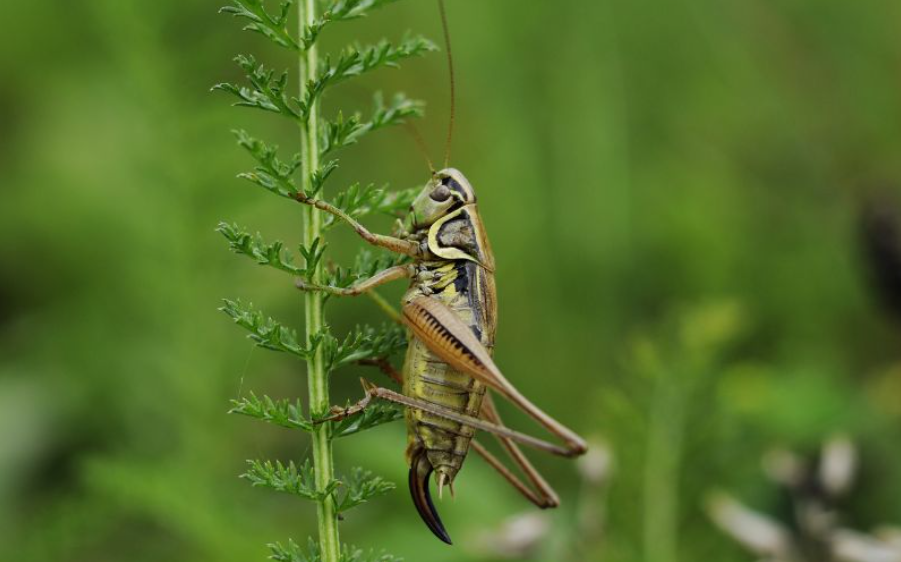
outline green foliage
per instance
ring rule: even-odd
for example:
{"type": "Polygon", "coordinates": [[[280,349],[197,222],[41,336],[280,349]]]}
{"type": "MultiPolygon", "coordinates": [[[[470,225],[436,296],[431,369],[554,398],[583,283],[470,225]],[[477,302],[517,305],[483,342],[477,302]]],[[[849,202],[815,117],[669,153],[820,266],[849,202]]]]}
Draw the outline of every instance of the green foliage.
{"type": "Polygon", "coordinates": [[[307,431],[312,431],[312,423],[304,418],[302,414],[302,406],[300,400],[291,401],[286,399],[274,400],[266,395],[259,399],[252,391],[249,397],[233,400],[229,413],[239,414],[265,421],[279,426],[291,429],[301,429],[307,431]]]}
{"type": "Polygon", "coordinates": [[[358,326],[341,341],[327,334],[322,341],[323,350],[328,371],[332,372],[342,366],[357,363],[364,360],[376,358],[387,358],[406,348],[406,336],[405,329],[397,323],[383,325],[379,329],[369,326],[358,326]]]}
{"type": "Polygon", "coordinates": [[[306,551],[291,539],[286,546],[279,543],[272,543],[268,545],[271,553],[269,558],[277,562],[321,562],[321,557],[318,544],[310,538],[306,551]]]}
{"type": "Polygon", "coordinates": [[[336,119],[325,123],[320,136],[320,153],[324,155],[356,143],[366,134],[379,129],[395,125],[403,124],[407,118],[422,116],[423,108],[423,102],[408,98],[402,93],[396,93],[386,107],[382,93],[377,92],[374,97],[374,107],[369,121],[362,121],[361,113],[357,113],[346,119],[339,113],[336,119]]]}
{"type": "Polygon", "coordinates": [[[407,262],[406,257],[388,253],[383,251],[373,252],[370,248],[364,247],[359,250],[351,267],[336,266],[327,273],[327,283],[336,287],[348,287],[360,280],[370,277],[383,270],[407,262]]]}
{"type": "Polygon", "coordinates": [[[313,501],[320,501],[333,493],[342,484],[335,479],[322,488],[317,487],[313,466],[308,458],[298,467],[292,460],[286,465],[279,461],[274,462],[253,460],[248,461],[249,469],[241,476],[249,481],[256,487],[265,487],[276,491],[289,493],[313,501]]]}
{"type": "MultiPolygon", "coordinates": [[[[406,190],[390,192],[382,188],[378,188],[371,184],[365,186],[355,183],[335,197],[332,204],[352,218],[357,219],[375,213],[396,216],[408,210],[419,190],[415,188],[410,188],[406,190]]],[[[323,222],[323,228],[329,229],[337,224],[337,220],[334,215],[328,215],[323,222]]]]}
{"type": "Polygon", "coordinates": [[[334,479],[322,488],[317,487],[312,463],[308,459],[298,466],[292,460],[285,464],[280,461],[270,461],[248,460],[248,469],[241,477],[247,479],[255,487],[264,487],[280,492],[288,493],[312,501],[320,501],[329,496],[334,494],[339,513],[344,513],[378,496],[383,495],[395,489],[395,485],[359,467],[355,467],[348,476],[340,480],[334,479]]]}
{"type": "MultiPolygon", "coordinates": [[[[290,539],[286,546],[279,543],[272,543],[268,545],[270,552],[270,559],[279,562],[323,562],[318,544],[310,538],[306,550],[290,539]]],[[[340,556],[339,562],[403,562],[403,558],[398,558],[387,554],[370,552],[366,553],[362,550],[345,545],[340,556]]]]}
{"type": "MultiPolygon", "coordinates": [[[[242,86],[231,83],[217,83],[212,89],[223,91],[238,98],[234,105],[254,108],[284,116],[305,124],[315,103],[327,89],[344,81],[384,67],[396,68],[402,60],[422,55],[437,48],[434,44],[423,37],[404,37],[397,45],[385,40],[367,47],[351,46],[343,50],[333,61],[328,55],[323,59],[316,77],[308,82],[301,97],[292,96],[287,93],[288,71],[279,72],[258,63],[253,56],[239,55],[234,60],[245,73],[249,86],[242,86]]],[[[392,105],[387,108],[378,108],[370,124],[380,126],[402,122],[402,118],[421,114],[421,109],[418,103],[396,96],[392,105]]]]}
{"type": "MultiPolygon", "coordinates": [[[[248,397],[232,400],[232,407],[228,412],[246,416],[270,423],[274,425],[290,429],[298,429],[309,432],[313,430],[313,422],[303,417],[302,405],[299,399],[293,401],[286,399],[274,400],[264,394],[261,399],[252,391],[248,397]]],[[[333,434],[335,438],[346,437],[388,423],[402,419],[404,415],[402,407],[392,403],[376,402],[371,404],[360,414],[342,419],[333,423],[333,434]]]]}
{"type": "MultiPolygon", "coordinates": [[[[760,457],[773,445],[812,451],[826,434],[845,429],[858,441],[867,473],[842,513],[862,531],[901,523],[901,376],[897,328],[869,292],[856,243],[859,179],[871,178],[898,197],[901,102],[896,86],[898,2],[733,2],[681,10],[668,1],[580,3],[576,11],[555,3],[447,2],[463,95],[453,160],[473,181],[497,257],[500,306],[499,366],[533,401],[584,435],[599,434],[614,446],[613,485],[593,497],[601,522],[583,529],[571,523],[590,499],[573,478],[572,464],[529,454],[562,496],[560,509],[540,513],[553,522],[550,542],[588,545],[584,556],[521,555],[518,560],[648,562],[641,551],[644,430],[654,385],[628,344],[630,331],[640,331],[665,366],[676,358],[673,330],[650,330],[681,301],[735,297],[752,316],[753,328],[715,364],[690,402],[679,489],[680,562],[759,560],[724,538],[701,512],[702,495],[711,485],[730,490],[760,512],[785,514],[786,502],[760,473],[760,457]]],[[[220,418],[229,397],[305,398],[302,364],[291,356],[254,350],[220,314],[210,314],[210,298],[239,296],[301,333],[299,298],[288,274],[257,268],[251,258],[229,259],[227,241],[209,235],[220,218],[286,243],[298,268],[296,206],[242,184],[222,179],[258,164],[240,147],[229,147],[233,127],[280,146],[280,159],[290,162],[297,125],[270,112],[232,110],[230,94],[198,96],[197,81],[245,82],[227,59],[242,51],[296,79],[294,54],[257,34],[235,34],[248,20],[212,16],[209,2],[102,0],[77,4],[60,1],[10,3],[10,33],[0,35],[3,81],[0,91],[0,157],[5,189],[0,211],[0,413],[5,430],[0,449],[0,561],[92,560],[246,562],[264,560],[266,542],[315,534],[314,507],[236,479],[246,457],[302,461],[309,439],[298,430],[276,430],[241,417],[220,418]]],[[[474,539],[511,514],[535,511],[474,457],[461,473],[456,501],[442,508],[461,545],[450,549],[429,537],[401,491],[369,503],[343,526],[346,539],[364,547],[386,547],[412,561],[463,562],[510,559],[481,552],[474,539]]],[[[423,167],[412,141],[396,130],[331,153],[344,167],[324,187],[329,202],[348,185],[412,177],[423,167]]],[[[325,93],[325,118],[370,116],[368,87],[395,90],[444,106],[448,92],[439,55],[411,77],[388,71],[325,93]]],[[[360,21],[325,28],[321,44],[439,30],[434,2],[408,0],[360,21]]],[[[399,424],[336,443],[348,465],[362,465],[403,486],[402,429],[399,424]]],[[[381,321],[377,307],[360,297],[326,309],[339,340],[346,325],[381,321]]],[[[338,405],[359,395],[358,375],[384,381],[374,370],[345,366],[331,377],[338,405]]],[[[354,242],[349,231],[329,239],[328,258],[350,267],[354,242]]],[[[436,113],[421,129],[437,153],[445,121],[436,113]]],[[[517,416],[509,421],[524,430],[533,427],[517,416]]],[[[274,16],[281,1],[264,3],[274,16]]],[[[372,227],[389,225],[371,214],[372,227]]]]}
{"type": "Polygon", "coordinates": [[[371,404],[362,412],[355,416],[347,417],[333,424],[333,435],[337,438],[350,436],[384,424],[400,420],[404,418],[404,412],[402,407],[392,403],[376,402],[371,404]]]}
{"type": "MultiPolygon", "coordinates": [[[[222,83],[213,87],[237,98],[235,105],[254,108],[288,118],[301,128],[305,150],[314,150],[315,161],[304,161],[309,155],[294,154],[287,161],[278,156],[278,148],[241,130],[234,131],[238,144],[257,162],[253,169],[238,176],[282,198],[305,202],[319,195],[339,164],[328,155],[355,144],[370,133],[422,115],[423,104],[398,93],[386,104],[381,94],[375,94],[373,109],[367,121],[356,111],[347,118],[339,111],[335,120],[311,119],[321,97],[330,87],[380,68],[397,66],[400,61],[435,50],[435,45],[422,37],[407,36],[396,44],[384,40],[370,46],[348,46],[335,57],[315,58],[313,47],[323,31],[333,23],[355,19],[396,0],[335,0],[316,17],[304,21],[299,36],[292,35],[288,22],[292,1],[285,1],[275,14],[267,11],[261,0],[235,0],[221,11],[248,22],[243,29],[262,35],[280,47],[298,54],[304,67],[318,66],[296,97],[288,93],[289,72],[278,72],[261,64],[252,56],[241,55],[235,59],[247,78],[245,84],[222,83]]],[[[332,473],[330,439],[349,436],[401,418],[402,411],[392,405],[376,404],[355,416],[336,421],[305,419],[300,401],[274,400],[265,395],[261,399],[251,392],[249,396],[233,401],[232,412],[284,427],[313,432],[316,462],[249,461],[249,470],[242,476],[256,487],[266,487],[319,503],[320,543],[312,541],[306,552],[292,541],[286,546],[270,545],[272,559],[290,562],[338,562],[337,515],[394,489],[394,484],[356,467],[344,481],[321,475],[332,473]]],[[[363,362],[385,361],[406,346],[405,333],[401,325],[359,326],[341,338],[333,335],[324,317],[308,320],[306,343],[302,343],[295,330],[238,301],[226,300],[221,310],[248,332],[248,336],[258,347],[289,353],[308,362],[312,417],[321,416],[323,398],[313,398],[314,389],[327,388],[328,374],[342,367],[363,362]]],[[[305,264],[298,266],[282,240],[270,242],[232,223],[220,222],[217,231],[223,235],[232,251],[262,265],[311,281],[319,279],[326,247],[320,234],[335,224],[331,214],[297,247],[305,264]]],[[[332,205],[354,220],[373,213],[398,217],[413,202],[414,190],[395,192],[359,181],[334,196],[332,205]]],[[[361,251],[351,268],[336,266],[321,275],[327,283],[342,288],[403,261],[394,256],[377,255],[361,251]]],[[[369,555],[344,547],[340,556],[342,562],[389,562],[396,559],[387,555],[369,555]]]]}
{"type": "MultiPolygon", "coordinates": [[[[326,56],[321,62],[316,79],[310,80],[305,89],[305,93],[302,99],[295,99],[298,113],[305,120],[311,107],[326,89],[351,78],[357,77],[383,67],[397,67],[402,60],[422,55],[437,48],[432,42],[422,37],[404,37],[396,46],[385,39],[374,45],[365,47],[357,46],[350,46],[344,49],[333,62],[331,56],[326,56]]],[[[253,76],[248,75],[248,79],[255,85],[253,76]]]]}
{"type": "Polygon", "coordinates": [[[262,0],[234,0],[234,5],[221,8],[220,12],[247,19],[250,23],[245,26],[244,30],[260,33],[281,47],[297,50],[301,47],[288,30],[288,19],[293,0],[287,0],[282,3],[278,14],[272,15],[265,10],[262,0]]]}
{"type": "MultiPolygon", "coordinates": [[[[640,545],[641,559],[676,562],[681,551],[690,551],[690,539],[679,528],[679,522],[696,510],[696,505],[683,503],[680,483],[685,480],[685,466],[698,442],[721,439],[722,426],[711,423],[711,419],[719,419],[712,381],[725,367],[723,363],[729,349],[738,342],[745,326],[745,312],[733,301],[720,301],[684,308],[666,320],[652,333],[643,333],[633,338],[624,357],[629,373],[609,389],[603,400],[606,424],[615,419],[627,426],[620,429],[616,445],[622,491],[615,489],[611,499],[611,508],[620,512],[620,518],[611,524],[623,537],[628,531],[630,544],[640,545]],[[636,490],[644,503],[641,510],[634,510],[636,490]]],[[[694,457],[691,461],[692,470],[705,470],[713,461],[694,457]]]]}
{"type": "Polygon", "coordinates": [[[339,514],[348,511],[378,496],[383,495],[395,489],[395,485],[359,467],[354,467],[349,476],[341,480],[339,497],[337,502],[339,514]]]}
{"type": "Polygon", "coordinates": [[[245,148],[259,164],[253,171],[239,174],[240,177],[283,197],[293,199],[298,190],[294,182],[293,176],[301,164],[301,155],[298,153],[293,156],[289,162],[284,162],[277,158],[277,146],[269,146],[264,142],[249,135],[243,130],[233,131],[241,147],[245,148]]]}
{"type": "Polygon", "coordinates": [[[297,335],[295,330],[284,326],[276,320],[266,316],[261,312],[243,304],[239,301],[224,300],[225,305],[219,309],[233,319],[235,323],[249,332],[248,337],[259,346],[269,350],[287,352],[304,359],[310,356],[315,350],[322,338],[313,338],[309,346],[304,346],[298,343],[297,335]]]}
{"type": "Polygon", "coordinates": [[[277,73],[261,64],[258,64],[253,56],[238,55],[234,60],[244,70],[247,79],[250,83],[250,87],[227,83],[216,84],[213,88],[236,96],[239,100],[234,105],[238,106],[255,108],[275,113],[298,120],[307,120],[309,108],[287,93],[288,75],[287,71],[277,73]]]}
{"type": "MultiPolygon", "coordinates": [[[[228,240],[230,248],[236,253],[247,256],[255,260],[259,265],[267,265],[294,275],[307,276],[308,270],[294,265],[292,256],[284,250],[284,244],[280,241],[266,243],[259,234],[252,235],[234,224],[230,225],[223,222],[218,225],[217,230],[228,240]]],[[[303,247],[300,253],[312,256],[312,269],[321,257],[321,253],[306,251],[303,247]]]]}
{"type": "Polygon", "coordinates": [[[306,51],[314,44],[325,27],[334,22],[347,21],[365,16],[371,11],[398,0],[343,0],[325,5],[323,14],[315,20],[313,24],[303,26],[300,41],[295,39],[288,28],[288,17],[293,0],[282,1],[278,14],[273,15],[267,12],[261,0],[234,0],[234,5],[223,7],[219,12],[250,20],[243,30],[259,33],[272,41],[278,46],[297,51],[306,51]]]}
{"type": "Polygon", "coordinates": [[[328,160],[312,172],[310,180],[310,188],[306,195],[310,197],[314,197],[319,194],[329,177],[338,167],[338,161],[333,159],[334,160],[328,160]]]}

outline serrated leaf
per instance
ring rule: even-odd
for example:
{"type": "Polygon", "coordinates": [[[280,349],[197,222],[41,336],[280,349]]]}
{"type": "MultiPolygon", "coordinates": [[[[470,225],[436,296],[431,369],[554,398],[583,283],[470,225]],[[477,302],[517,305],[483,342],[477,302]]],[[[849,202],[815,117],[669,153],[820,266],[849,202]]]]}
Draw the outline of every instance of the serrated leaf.
{"type": "Polygon", "coordinates": [[[327,284],[337,287],[348,287],[361,280],[369,278],[386,269],[408,262],[408,257],[384,251],[374,252],[369,247],[364,247],[357,254],[353,265],[349,268],[337,266],[333,271],[328,272],[327,279],[327,284]]]}
{"type": "Polygon", "coordinates": [[[290,538],[286,546],[276,542],[267,545],[270,550],[270,554],[269,559],[278,562],[321,562],[321,558],[318,544],[311,537],[308,541],[308,546],[306,551],[290,538]]]}
{"type": "MultiPolygon", "coordinates": [[[[322,562],[319,544],[310,537],[306,548],[301,547],[295,542],[289,539],[288,544],[284,546],[280,543],[271,543],[267,545],[270,550],[270,559],[279,562],[322,562]]],[[[392,556],[383,552],[377,553],[373,551],[366,552],[353,546],[343,545],[339,560],[339,562],[403,562],[402,558],[392,556]]]]}
{"type": "Polygon", "coordinates": [[[279,461],[268,461],[248,460],[249,469],[241,477],[251,482],[253,486],[266,487],[277,491],[289,493],[313,501],[320,501],[333,494],[340,484],[338,480],[333,480],[321,490],[316,487],[314,470],[308,458],[298,467],[292,460],[286,465],[279,461]]]}
{"type": "Polygon", "coordinates": [[[348,47],[332,62],[331,57],[327,57],[321,62],[317,77],[307,83],[302,100],[294,97],[293,101],[300,109],[299,114],[305,117],[323,92],[328,88],[350,78],[356,77],[382,67],[396,67],[401,60],[422,55],[437,48],[432,42],[420,36],[404,38],[401,42],[395,45],[385,40],[367,47],[348,47]]]}
{"type": "Polygon", "coordinates": [[[359,467],[355,467],[348,476],[341,480],[336,500],[337,509],[339,513],[345,512],[364,503],[373,498],[388,493],[396,488],[395,484],[371,473],[359,467]]]}
{"type": "MultiPolygon", "coordinates": [[[[334,197],[332,204],[352,218],[356,220],[368,215],[377,213],[395,217],[399,217],[406,214],[415,198],[422,188],[413,188],[397,191],[389,191],[384,187],[377,187],[373,184],[363,185],[356,182],[334,197]]],[[[324,219],[323,228],[330,229],[338,223],[338,219],[331,214],[324,219]]]]}
{"type": "Polygon", "coordinates": [[[278,147],[274,145],[268,145],[263,141],[253,137],[242,130],[235,130],[234,133],[240,146],[246,150],[259,164],[252,172],[244,173],[239,176],[283,197],[294,199],[298,191],[293,179],[294,174],[301,164],[301,154],[296,154],[288,161],[281,160],[277,155],[278,147]]]}
{"type": "Polygon", "coordinates": [[[238,254],[247,256],[254,260],[257,264],[269,266],[294,275],[307,276],[307,269],[294,266],[292,255],[284,250],[282,241],[276,241],[269,243],[265,242],[259,233],[253,235],[234,224],[220,222],[216,230],[224,236],[229,243],[230,249],[238,254]]]}
{"type": "Polygon", "coordinates": [[[404,418],[404,411],[402,407],[396,404],[378,401],[370,403],[362,412],[333,423],[333,435],[337,438],[346,437],[389,423],[400,420],[404,418]]]}
{"type": "Polygon", "coordinates": [[[233,4],[220,9],[220,13],[224,13],[250,21],[243,29],[261,34],[276,44],[292,50],[298,50],[300,46],[288,30],[288,16],[293,0],[287,0],[283,1],[277,14],[273,15],[266,12],[262,0],[233,0],[233,4]]]}
{"type": "Polygon", "coordinates": [[[335,120],[324,123],[320,137],[320,152],[324,155],[356,143],[365,135],[379,129],[404,123],[409,117],[418,117],[423,114],[424,102],[408,98],[402,93],[397,93],[386,107],[381,93],[376,93],[374,97],[374,107],[370,120],[363,122],[361,117],[358,113],[346,119],[340,112],[335,120]]]}
{"type": "Polygon", "coordinates": [[[306,195],[309,197],[315,197],[321,190],[327,180],[338,167],[338,160],[328,160],[311,174],[310,183],[310,192],[306,195]]]}
{"type": "Polygon", "coordinates": [[[306,276],[308,281],[322,259],[322,258],[326,249],[326,244],[320,244],[321,239],[318,237],[313,240],[312,244],[308,247],[302,244],[298,248],[305,261],[306,276]]]}
{"type": "Polygon", "coordinates": [[[368,326],[358,326],[341,341],[329,335],[322,340],[323,354],[327,373],[342,366],[368,359],[388,357],[406,348],[407,343],[405,328],[395,323],[384,325],[378,329],[368,326]]]}
{"type": "Polygon", "coordinates": [[[315,350],[317,342],[312,340],[308,348],[298,343],[296,332],[292,329],[283,326],[272,318],[264,316],[262,312],[254,310],[251,305],[245,306],[239,301],[226,300],[220,309],[233,319],[237,324],[249,332],[248,337],[260,347],[276,351],[288,352],[302,358],[307,359],[315,350]]]}
{"type": "Polygon", "coordinates": [[[305,120],[308,115],[309,106],[301,104],[295,107],[293,98],[286,92],[288,76],[287,72],[277,73],[261,64],[258,64],[253,56],[238,55],[235,60],[244,71],[251,86],[240,86],[229,83],[221,83],[214,86],[212,90],[222,90],[239,98],[235,105],[255,108],[270,112],[277,113],[296,120],[305,120]]]}
{"type": "Polygon", "coordinates": [[[293,402],[286,399],[274,400],[265,395],[259,399],[252,391],[249,397],[245,397],[238,400],[232,400],[232,407],[228,412],[254,418],[283,427],[293,429],[301,429],[305,431],[313,431],[313,424],[303,417],[301,404],[299,400],[293,402]]]}

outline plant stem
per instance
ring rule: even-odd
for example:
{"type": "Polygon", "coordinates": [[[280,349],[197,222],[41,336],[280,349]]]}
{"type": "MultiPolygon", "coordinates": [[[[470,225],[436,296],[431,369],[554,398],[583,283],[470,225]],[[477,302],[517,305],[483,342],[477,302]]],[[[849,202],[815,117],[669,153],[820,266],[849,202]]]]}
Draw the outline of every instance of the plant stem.
{"type": "Polygon", "coordinates": [[[678,562],[678,516],[679,502],[678,495],[683,441],[685,402],[684,390],[671,373],[658,373],[650,414],[645,464],[643,509],[644,513],[644,555],[647,562],[678,562]]]}
{"type": "MultiPolygon", "coordinates": [[[[317,502],[317,512],[321,558],[322,562],[339,562],[340,550],[337,523],[337,512],[334,498],[330,495],[317,502]]],[[[312,447],[315,481],[318,490],[323,491],[334,478],[331,423],[317,424],[312,434],[312,447]]],[[[307,361],[307,371],[309,395],[309,409],[312,418],[326,414],[330,406],[328,373],[325,372],[321,345],[307,361]]],[[[301,131],[301,147],[303,158],[301,187],[304,193],[311,192],[311,175],[319,168],[318,133],[318,117],[319,105],[316,101],[310,109],[308,119],[301,131]]],[[[306,336],[308,346],[313,336],[321,331],[324,323],[322,307],[323,295],[315,290],[304,293],[306,336]]],[[[318,237],[322,245],[321,212],[311,206],[304,206],[304,244],[309,248],[318,237]]],[[[299,72],[301,95],[308,82],[316,77],[318,58],[317,48],[314,44],[299,57],[299,72]]],[[[303,0],[298,3],[300,37],[306,26],[312,24],[315,18],[315,0],[303,0]]],[[[316,266],[310,278],[313,283],[321,283],[321,264],[316,266]]]]}

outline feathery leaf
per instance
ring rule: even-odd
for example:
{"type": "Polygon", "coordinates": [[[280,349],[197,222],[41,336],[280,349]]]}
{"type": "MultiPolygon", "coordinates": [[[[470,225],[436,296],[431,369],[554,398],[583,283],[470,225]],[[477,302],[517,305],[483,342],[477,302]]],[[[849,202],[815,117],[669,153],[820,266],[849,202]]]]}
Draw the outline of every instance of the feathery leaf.
{"type": "Polygon", "coordinates": [[[237,400],[232,400],[232,407],[228,412],[255,418],[283,427],[293,429],[301,429],[305,431],[311,431],[313,427],[312,423],[304,418],[302,414],[302,407],[299,399],[293,402],[286,399],[280,400],[274,400],[265,395],[260,399],[251,391],[250,396],[237,400]]]}

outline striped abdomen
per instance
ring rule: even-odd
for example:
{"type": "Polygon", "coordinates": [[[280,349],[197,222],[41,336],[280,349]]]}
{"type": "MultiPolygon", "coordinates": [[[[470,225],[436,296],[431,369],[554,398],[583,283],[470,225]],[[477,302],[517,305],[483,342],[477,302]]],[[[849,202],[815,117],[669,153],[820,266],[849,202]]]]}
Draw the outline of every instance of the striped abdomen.
{"type": "MultiPolygon", "coordinates": [[[[478,418],[486,387],[472,376],[454,369],[440,359],[417,338],[410,338],[404,369],[404,394],[426,401],[440,407],[478,418]]],[[[494,341],[494,315],[493,298],[487,300],[484,294],[489,283],[493,283],[492,276],[476,263],[465,261],[451,261],[425,264],[426,276],[432,275],[434,281],[428,284],[429,297],[441,301],[472,329],[474,335],[491,351],[494,341]],[[491,306],[486,309],[486,300],[491,306]]],[[[407,409],[408,433],[408,456],[411,460],[419,452],[423,452],[440,479],[442,474],[446,475],[447,482],[451,483],[463,464],[474,432],[473,428],[421,410],[407,409]]],[[[421,285],[414,285],[406,295],[405,301],[410,301],[425,294],[421,285]]]]}

